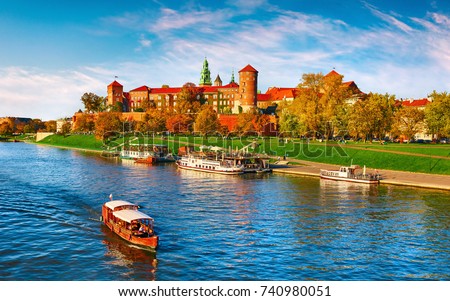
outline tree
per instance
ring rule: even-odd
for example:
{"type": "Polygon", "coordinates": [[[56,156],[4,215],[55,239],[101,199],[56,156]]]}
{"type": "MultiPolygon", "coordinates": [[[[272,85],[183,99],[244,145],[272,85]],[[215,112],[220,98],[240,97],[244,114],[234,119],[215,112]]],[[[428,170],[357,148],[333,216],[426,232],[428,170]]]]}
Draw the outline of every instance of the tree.
{"type": "Polygon", "coordinates": [[[51,121],[47,121],[43,124],[45,124],[45,131],[47,132],[51,132],[55,133],[56,132],[57,124],[56,126],[56,121],[54,120],[49,120],[51,121]]]}
{"type": "Polygon", "coordinates": [[[359,100],[349,109],[348,114],[349,115],[348,126],[349,131],[352,136],[371,140],[375,136],[382,138],[390,131],[392,123],[392,117],[394,113],[395,105],[395,96],[387,94],[384,95],[375,93],[369,93],[365,99],[359,100]]]}
{"type": "Polygon", "coordinates": [[[73,127],[73,131],[76,132],[80,132],[84,133],[91,132],[95,130],[95,126],[94,115],[92,114],[82,113],[84,114],[78,114],[76,115],[76,119],[73,127]]]}
{"type": "Polygon", "coordinates": [[[95,122],[95,138],[100,139],[107,138],[114,135],[116,133],[121,131],[122,129],[121,113],[113,112],[103,112],[99,114],[97,119],[95,122]]]}
{"type": "Polygon", "coordinates": [[[298,116],[292,112],[291,112],[288,108],[281,111],[279,122],[280,132],[291,137],[303,134],[303,133],[305,131],[304,127],[302,132],[302,129],[301,124],[298,116]]]}
{"type": "Polygon", "coordinates": [[[322,116],[321,120],[325,123],[320,125],[327,140],[333,136],[338,126],[347,123],[347,106],[346,100],[353,94],[348,87],[343,85],[343,76],[336,73],[332,73],[327,76],[323,77],[322,92],[323,92],[320,98],[320,102],[319,109],[323,111],[319,112],[322,116]]]}
{"type": "Polygon", "coordinates": [[[414,107],[408,107],[402,106],[395,114],[394,116],[393,131],[392,131],[394,135],[402,135],[409,141],[413,138],[416,133],[423,130],[424,124],[423,122],[425,117],[424,111],[414,107]]]}
{"type": "Polygon", "coordinates": [[[181,90],[177,96],[177,101],[175,106],[174,111],[179,114],[196,113],[200,110],[200,108],[204,101],[202,88],[196,87],[196,85],[188,82],[188,83],[184,84],[181,90]]]}
{"type": "Polygon", "coordinates": [[[195,121],[194,128],[196,132],[200,132],[204,135],[208,135],[208,134],[217,132],[220,128],[220,124],[217,113],[214,110],[213,106],[205,104],[197,115],[195,119],[195,121]]]}
{"type": "Polygon", "coordinates": [[[96,112],[100,112],[104,110],[105,104],[105,98],[97,95],[93,93],[89,92],[90,93],[84,93],[81,98],[81,100],[85,107],[85,111],[89,113],[96,112]]]}
{"type": "Polygon", "coordinates": [[[166,126],[167,130],[173,133],[185,133],[190,131],[192,126],[192,119],[191,117],[184,114],[175,114],[167,118],[166,122],[166,126]]]}
{"type": "Polygon", "coordinates": [[[151,108],[146,111],[146,112],[143,117],[143,120],[136,125],[136,129],[141,132],[161,132],[166,130],[166,124],[167,114],[163,111],[156,108],[151,108]]]}
{"type": "Polygon", "coordinates": [[[65,121],[62,126],[61,129],[60,134],[64,135],[65,136],[71,132],[72,125],[70,121],[65,121]]]}
{"type": "Polygon", "coordinates": [[[437,134],[438,138],[443,137],[450,137],[450,94],[446,92],[440,93],[434,92],[428,96],[432,99],[432,102],[426,106],[425,111],[425,116],[427,125],[429,130],[432,134],[437,134]]]}
{"type": "Polygon", "coordinates": [[[13,133],[14,131],[14,121],[11,119],[13,118],[8,118],[0,124],[0,135],[9,135],[13,133]]]}

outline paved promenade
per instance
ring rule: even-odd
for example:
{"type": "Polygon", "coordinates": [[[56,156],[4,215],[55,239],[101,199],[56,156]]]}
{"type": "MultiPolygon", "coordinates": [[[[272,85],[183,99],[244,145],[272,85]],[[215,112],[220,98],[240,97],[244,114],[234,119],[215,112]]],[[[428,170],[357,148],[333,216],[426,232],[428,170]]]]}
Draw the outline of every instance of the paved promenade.
{"type": "MultiPolygon", "coordinates": [[[[409,172],[386,170],[376,170],[382,175],[382,180],[380,180],[380,184],[386,184],[408,186],[437,189],[448,190],[450,191],[450,176],[409,172]]],[[[320,169],[329,169],[334,170],[339,169],[339,166],[335,165],[298,160],[294,160],[290,159],[291,162],[295,161],[298,165],[271,164],[274,173],[280,173],[300,175],[313,176],[319,177],[320,169]]],[[[372,169],[367,169],[366,172],[371,173],[376,172],[372,169]]]]}

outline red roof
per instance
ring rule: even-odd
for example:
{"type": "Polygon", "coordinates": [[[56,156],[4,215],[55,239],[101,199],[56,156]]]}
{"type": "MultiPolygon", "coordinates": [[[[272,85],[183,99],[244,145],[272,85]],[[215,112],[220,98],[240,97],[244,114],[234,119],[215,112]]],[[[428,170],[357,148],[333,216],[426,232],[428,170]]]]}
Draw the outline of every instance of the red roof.
{"type": "Polygon", "coordinates": [[[422,98],[424,99],[410,100],[401,101],[402,105],[406,106],[419,107],[425,106],[431,102],[426,98],[422,98]]]}
{"type": "Polygon", "coordinates": [[[113,81],[109,86],[108,84],[108,88],[110,86],[114,86],[123,87],[121,84],[116,81],[113,81]]]}
{"type": "Polygon", "coordinates": [[[293,99],[296,97],[297,93],[297,89],[295,88],[284,88],[276,87],[272,87],[267,90],[266,94],[270,95],[270,99],[273,101],[280,100],[289,99],[293,99]]]}
{"type": "Polygon", "coordinates": [[[201,86],[203,87],[199,87],[202,92],[205,93],[212,93],[217,92],[218,88],[220,88],[220,86],[201,86]]]}
{"type": "Polygon", "coordinates": [[[271,99],[270,94],[257,94],[257,101],[270,101],[271,99]]]}
{"type": "Polygon", "coordinates": [[[180,87],[170,87],[166,88],[150,88],[150,93],[159,94],[171,94],[169,93],[175,94],[180,92],[182,88],[180,87]]]}
{"type": "Polygon", "coordinates": [[[254,72],[258,73],[258,71],[249,64],[248,65],[239,71],[239,73],[242,72],[254,72]]]}
{"type": "Polygon", "coordinates": [[[149,89],[149,87],[144,85],[144,86],[139,87],[132,90],[129,92],[138,91],[148,91],[149,89]]]}
{"type": "Polygon", "coordinates": [[[239,86],[237,83],[233,82],[232,82],[228,84],[223,86],[217,87],[220,88],[238,88],[239,86]]]}
{"type": "Polygon", "coordinates": [[[341,74],[340,74],[334,70],[331,71],[327,74],[323,77],[336,76],[341,76],[341,74]]]}

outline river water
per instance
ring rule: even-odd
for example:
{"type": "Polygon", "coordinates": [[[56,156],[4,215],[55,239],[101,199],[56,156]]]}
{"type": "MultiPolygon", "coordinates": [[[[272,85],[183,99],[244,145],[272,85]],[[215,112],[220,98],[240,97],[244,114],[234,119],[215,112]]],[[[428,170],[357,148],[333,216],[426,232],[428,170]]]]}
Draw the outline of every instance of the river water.
{"type": "Polygon", "coordinates": [[[75,151],[21,143],[0,143],[0,280],[303,280],[450,280],[450,192],[391,186],[368,186],[322,180],[315,178],[272,174],[264,175],[225,176],[178,170],[174,164],[148,166],[132,164],[75,151]],[[117,237],[98,221],[103,203],[111,192],[117,198],[141,204],[141,210],[154,218],[161,246],[154,252],[138,248],[117,237]]]}

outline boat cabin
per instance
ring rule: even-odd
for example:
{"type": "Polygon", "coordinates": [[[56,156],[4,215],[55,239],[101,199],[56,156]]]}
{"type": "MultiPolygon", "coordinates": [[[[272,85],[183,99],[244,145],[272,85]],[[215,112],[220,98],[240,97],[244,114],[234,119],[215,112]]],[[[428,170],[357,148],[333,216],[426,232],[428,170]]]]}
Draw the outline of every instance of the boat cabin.
{"type": "Polygon", "coordinates": [[[130,231],[131,234],[135,236],[144,237],[152,236],[153,232],[154,220],[149,216],[139,211],[138,210],[139,206],[126,201],[119,200],[116,200],[105,203],[102,209],[102,216],[106,224],[114,224],[125,231],[130,231]]]}

